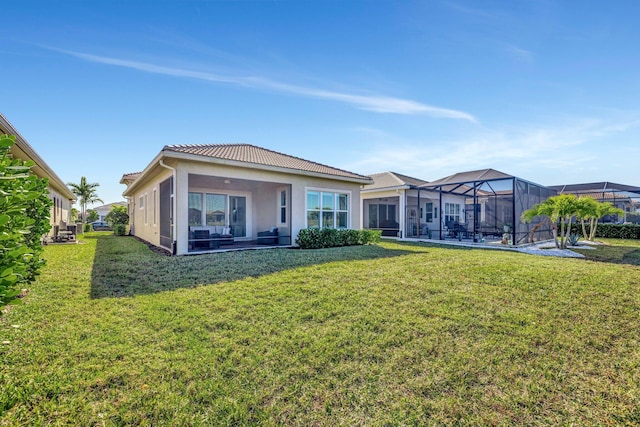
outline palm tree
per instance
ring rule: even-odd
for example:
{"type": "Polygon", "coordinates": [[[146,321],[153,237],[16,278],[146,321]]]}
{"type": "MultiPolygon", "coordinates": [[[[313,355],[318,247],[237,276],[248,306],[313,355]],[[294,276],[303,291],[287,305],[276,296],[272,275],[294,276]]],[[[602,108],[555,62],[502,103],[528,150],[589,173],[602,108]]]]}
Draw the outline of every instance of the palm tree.
{"type": "Polygon", "coordinates": [[[552,224],[553,235],[556,247],[562,249],[566,249],[567,237],[570,231],[573,216],[577,215],[579,211],[579,206],[576,196],[571,194],[562,194],[557,196],[553,196],[541,203],[536,205],[522,213],[521,217],[524,222],[530,222],[535,216],[545,216],[549,218],[552,224]],[[560,232],[558,235],[558,221],[560,224],[560,232]]]}
{"type": "Polygon", "coordinates": [[[614,207],[612,203],[606,202],[599,202],[597,207],[595,216],[590,219],[590,234],[588,240],[594,241],[598,220],[599,219],[607,215],[624,215],[624,210],[614,207]]]}
{"type": "Polygon", "coordinates": [[[82,176],[79,184],[73,183],[67,183],[73,193],[79,197],[79,201],[81,206],[81,210],[83,218],[83,223],[86,223],[86,208],[87,204],[92,204],[96,202],[105,203],[98,197],[96,189],[99,185],[99,183],[87,183],[86,177],[82,176]]]}
{"type": "Polygon", "coordinates": [[[589,236],[586,230],[586,221],[590,221],[590,229],[593,230],[593,223],[598,217],[599,202],[592,198],[587,196],[583,196],[578,198],[577,202],[578,204],[578,208],[577,219],[581,220],[583,238],[590,241],[589,236]]]}

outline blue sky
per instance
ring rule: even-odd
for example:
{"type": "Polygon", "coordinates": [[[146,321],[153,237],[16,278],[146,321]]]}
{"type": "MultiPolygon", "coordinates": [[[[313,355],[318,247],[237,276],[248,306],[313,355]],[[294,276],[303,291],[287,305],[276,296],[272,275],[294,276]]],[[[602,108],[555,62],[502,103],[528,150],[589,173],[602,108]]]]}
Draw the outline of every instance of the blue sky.
{"type": "Polygon", "coordinates": [[[106,203],[122,199],[123,186],[117,183],[123,173],[142,170],[165,144],[249,143],[364,174],[392,170],[431,181],[456,172],[490,167],[546,185],[606,180],[640,186],[640,1],[378,1],[374,0],[172,1],[50,1],[8,0],[3,3],[3,27],[0,33],[2,100],[0,110],[65,181],[78,182],[81,176],[100,184],[98,193],[106,203]]]}

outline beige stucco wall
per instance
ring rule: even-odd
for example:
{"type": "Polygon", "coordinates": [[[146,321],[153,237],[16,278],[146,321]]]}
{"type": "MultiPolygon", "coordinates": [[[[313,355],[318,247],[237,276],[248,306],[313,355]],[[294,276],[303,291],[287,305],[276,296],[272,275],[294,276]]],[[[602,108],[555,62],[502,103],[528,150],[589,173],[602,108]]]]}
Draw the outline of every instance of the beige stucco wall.
{"type": "Polygon", "coordinates": [[[159,184],[173,175],[171,170],[163,168],[159,168],[144,184],[137,188],[134,194],[130,195],[128,200],[129,204],[130,228],[132,234],[156,246],[160,245],[159,227],[160,223],[159,198],[159,184]],[[145,201],[144,206],[141,206],[140,201],[141,196],[145,201]],[[154,221],[154,206],[155,208],[155,224],[154,221]],[[146,221],[145,218],[145,209],[146,211],[146,221]]]}
{"type": "Polygon", "coordinates": [[[50,214],[49,218],[52,227],[48,235],[53,235],[55,231],[53,226],[62,224],[60,222],[70,223],[70,216],[72,205],[70,200],[52,188],[48,186],[49,194],[49,198],[52,200],[53,204],[50,209],[50,214]]]}
{"type": "MultiPolygon", "coordinates": [[[[213,193],[246,195],[248,204],[247,219],[247,239],[255,239],[258,232],[268,230],[274,226],[279,226],[282,234],[291,234],[291,243],[295,243],[295,238],[300,229],[306,228],[306,190],[340,191],[349,194],[349,228],[360,229],[360,184],[324,178],[290,174],[285,172],[243,168],[232,165],[217,164],[180,159],[172,159],[166,162],[176,169],[175,198],[176,208],[175,217],[177,240],[177,255],[188,254],[188,193],[192,191],[213,193]],[[247,182],[247,188],[232,190],[220,188],[198,186],[193,178],[197,175],[227,178],[235,183],[247,182]],[[279,192],[284,189],[288,191],[287,224],[279,224],[279,192]]],[[[131,229],[134,235],[155,245],[159,245],[159,218],[153,225],[152,214],[152,197],[154,189],[159,196],[159,183],[172,176],[172,171],[159,167],[145,179],[133,194],[129,194],[131,229]],[[140,207],[140,197],[147,194],[147,222],[144,221],[144,209],[140,207]]],[[[155,205],[159,207],[158,199],[155,205]]]]}

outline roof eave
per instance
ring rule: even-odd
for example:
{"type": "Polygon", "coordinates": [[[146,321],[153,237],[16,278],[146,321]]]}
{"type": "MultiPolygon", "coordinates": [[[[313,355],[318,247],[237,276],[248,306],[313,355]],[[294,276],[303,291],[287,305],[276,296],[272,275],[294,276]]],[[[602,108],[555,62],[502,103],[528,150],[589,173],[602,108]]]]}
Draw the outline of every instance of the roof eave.
{"type": "Polygon", "coordinates": [[[0,123],[6,128],[8,133],[16,136],[15,146],[23,152],[45,172],[49,179],[49,185],[55,189],[68,199],[75,202],[77,199],[75,194],[68,188],[64,182],[38,154],[35,150],[2,114],[0,112],[0,123]]]}

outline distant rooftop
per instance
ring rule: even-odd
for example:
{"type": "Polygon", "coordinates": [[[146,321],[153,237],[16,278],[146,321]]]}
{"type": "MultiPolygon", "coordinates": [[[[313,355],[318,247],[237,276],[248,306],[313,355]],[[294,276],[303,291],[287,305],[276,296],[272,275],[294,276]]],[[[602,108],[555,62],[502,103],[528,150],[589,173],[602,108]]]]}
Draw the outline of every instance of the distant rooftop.
{"type": "Polygon", "coordinates": [[[419,186],[427,183],[427,181],[405,175],[396,172],[388,171],[387,172],[377,173],[368,176],[375,181],[371,184],[367,184],[364,188],[365,191],[377,190],[389,188],[404,187],[406,186],[411,187],[419,186]]]}
{"type": "Polygon", "coordinates": [[[550,186],[548,187],[555,190],[559,193],[584,194],[589,193],[635,193],[634,197],[640,196],[640,187],[633,186],[609,182],[597,182],[593,183],[574,184],[566,185],[560,185],[550,186]]]}

